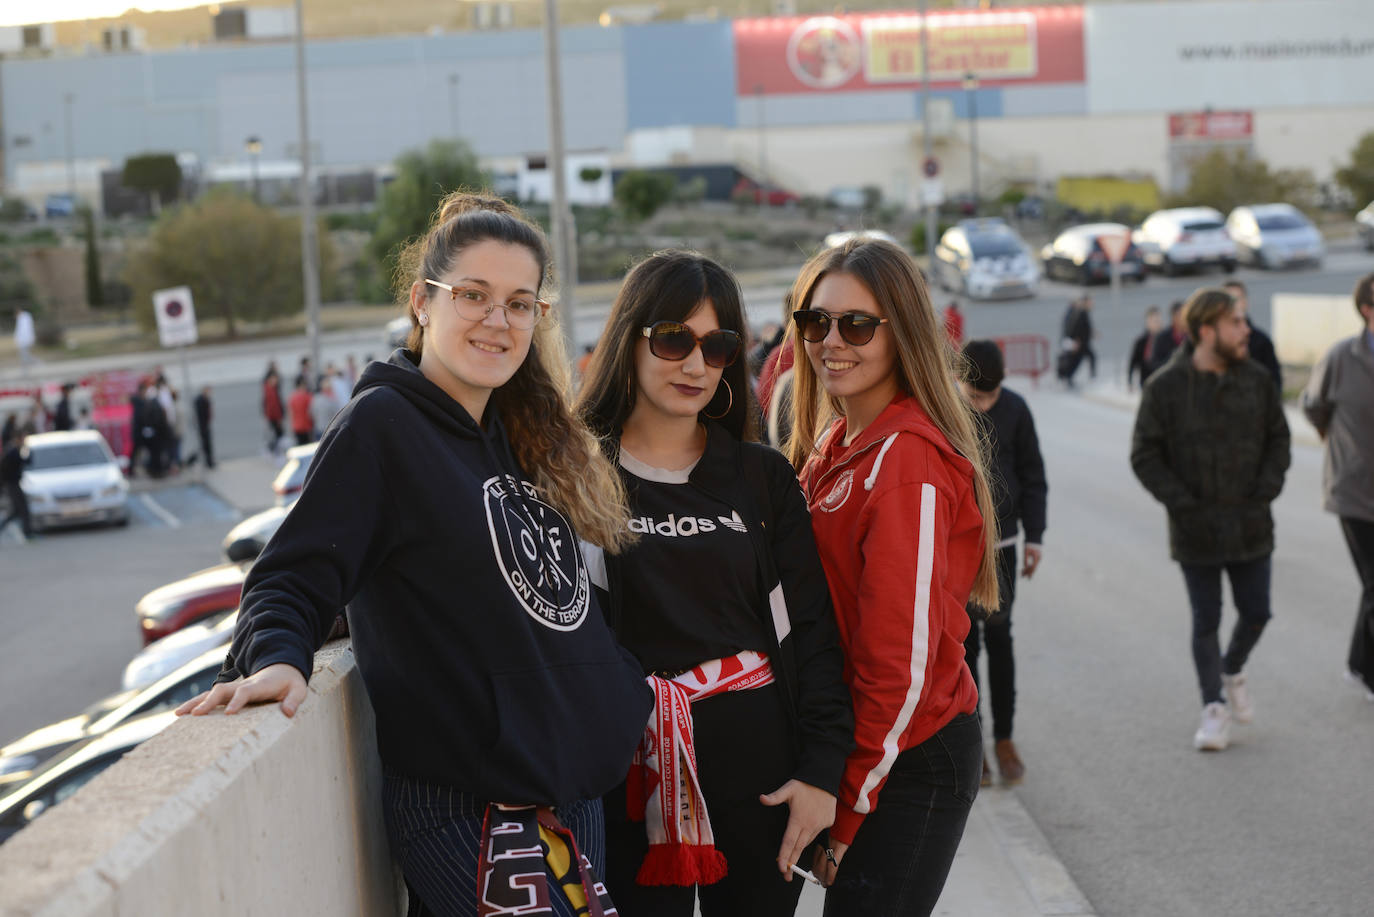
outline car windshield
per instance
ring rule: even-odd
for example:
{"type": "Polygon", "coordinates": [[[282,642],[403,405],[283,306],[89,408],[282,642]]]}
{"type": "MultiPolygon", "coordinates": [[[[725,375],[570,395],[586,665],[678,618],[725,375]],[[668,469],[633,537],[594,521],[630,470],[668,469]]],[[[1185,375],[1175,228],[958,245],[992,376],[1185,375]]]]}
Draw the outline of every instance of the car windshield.
{"type": "Polygon", "coordinates": [[[1304,228],[1308,225],[1306,220],[1299,216],[1292,214],[1273,214],[1257,218],[1259,229],[1267,231],[1297,229],[1304,228]]]}
{"type": "Polygon", "coordinates": [[[1022,245],[1016,237],[1007,233],[971,235],[969,239],[970,248],[974,258],[1006,256],[1012,256],[1022,254],[1022,245]]]}
{"type": "Polygon", "coordinates": [[[1213,220],[1202,220],[1184,223],[1182,228],[1188,232],[1197,232],[1214,231],[1222,229],[1223,225],[1221,222],[1213,220]]]}
{"type": "Polygon", "coordinates": [[[28,466],[30,470],[43,470],[107,464],[108,459],[102,449],[95,442],[86,442],[48,446],[30,450],[30,460],[28,466]]]}

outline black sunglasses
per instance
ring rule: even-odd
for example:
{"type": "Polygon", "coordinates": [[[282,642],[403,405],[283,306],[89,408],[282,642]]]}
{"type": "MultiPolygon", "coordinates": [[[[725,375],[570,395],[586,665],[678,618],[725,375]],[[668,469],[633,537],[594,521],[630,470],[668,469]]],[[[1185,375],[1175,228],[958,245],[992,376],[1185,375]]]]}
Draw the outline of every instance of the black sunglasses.
{"type": "Polygon", "coordinates": [[[642,335],[648,339],[650,351],[655,357],[670,361],[681,361],[686,359],[699,344],[704,362],[714,368],[725,368],[732,364],[739,354],[742,344],[740,333],[724,329],[712,330],[699,337],[684,323],[673,321],[660,321],[642,328],[642,335]]]}
{"type": "Polygon", "coordinates": [[[810,309],[794,311],[792,315],[799,333],[805,341],[818,343],[824,340],[828,334],[832,321],[837,323],[841,338],[850,345],[861,346],[871,341],[879,325],[887,323],[888,319],[878,317],[867,313],[849,312],[836,316],[823,310],[810,309]]]}

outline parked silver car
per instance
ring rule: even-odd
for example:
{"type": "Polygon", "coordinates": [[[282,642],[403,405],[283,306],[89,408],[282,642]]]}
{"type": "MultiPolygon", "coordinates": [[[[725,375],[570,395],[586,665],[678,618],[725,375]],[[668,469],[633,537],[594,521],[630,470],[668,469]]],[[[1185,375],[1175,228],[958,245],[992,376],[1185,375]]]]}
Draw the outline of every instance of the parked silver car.
{"type": "Polygon", "coordinates": [[[82,713],[38,729],[0,749],[0,793],[4,793],[30,777],[43,763],[80,741],[104,734],[133,719],[162,711],[170,710],[212,687],[226,654],[221,646],[213,652],[198,654],[144,686],[109,696],[95,703],[82,713]]]}
{"type": "Polygon", "coordinates": [[[944,289],[957,291],[975,299],[1013,298],[1034,296],[1040,279],[1040,270],[1027,243],[1003,219],[966,219],[945,232],[935,250],[932,263],[933,279],[944,289]]]}
{"type": "Polygon", "coordinates": [[[1236,247],[1225,228],[1222,214],[1209,206],[1160,210],[1150,215],[1133,235],[1133,241],[1138,248],[1146,266],[1172,276],[1185,270],[1218,265],[1228,273],[1234,271],[1237,262],[1236,247]]]}
{"type": "Polygon", "coordinates": [[[1235,244],[1238,260],[1261,268],[1274,268],[1302,264],[1320,266],[1325,254],[1324,240],[1319,230],[1299,209],[1286,203],[1240,206],[1231,211],[1226,220],[1226,230],[1235,244]]]}
{"type": "Polygon", "coordinates": [[[101,434],[92,430],[35,434],[26,438],[24,447],[28,460],[20,484],[28,499],[34,527],[38,529],[102,521],[122,525],[129,521],[128,485],[115,457],[101,434]]]}
{"type": "Polygon", "coordinates": [[[1374,253],[1374,202],[1371,202],[1358,213],[1355,218],[1358,234],[1366,250],[1374,253]]]}

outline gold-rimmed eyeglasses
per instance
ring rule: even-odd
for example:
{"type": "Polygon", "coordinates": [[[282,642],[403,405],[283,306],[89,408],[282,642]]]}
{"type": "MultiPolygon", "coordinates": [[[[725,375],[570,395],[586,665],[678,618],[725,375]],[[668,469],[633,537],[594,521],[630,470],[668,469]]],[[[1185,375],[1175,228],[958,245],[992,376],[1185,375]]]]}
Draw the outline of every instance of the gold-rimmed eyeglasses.
{"type": "Polygon", "coordinates": [[[518,297],[503,303],[495,302],[491,294],[481,288],[452,285],[426,278],[425,283],[450,293],[451,300],[459,317],[471,322],[480,322],[486,319],[496,307],[504,311],[507,323],[513,328],[527,330],[534,327],[550,307],[548,302],[534,298],[518,297]]]}

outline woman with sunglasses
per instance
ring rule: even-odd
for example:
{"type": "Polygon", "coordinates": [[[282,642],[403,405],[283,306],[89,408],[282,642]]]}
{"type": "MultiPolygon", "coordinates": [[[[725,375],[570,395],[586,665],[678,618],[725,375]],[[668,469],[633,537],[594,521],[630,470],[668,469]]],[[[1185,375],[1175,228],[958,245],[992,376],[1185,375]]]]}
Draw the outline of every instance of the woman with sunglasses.
{"type": "Polygon", "coordinates": [[[627,783],[606,796],[608,882],[625,917],[690,917],[697,894],[704,917],[791,915],[803,885],[790,868],[833,817],[836,789],[852,739],[852,718],[829,597],[796,475],[781,455],[755,442],[756,410],[741,349],[746,323],[737,283],[724,268],[697,253],[664,250],[639,263],[627,276],[584,380],[578,411],[618,465],[628,493],[636,545],[616,558],[594,550],[589,561],[597,584],[607,590],[607,616],[621,641],[640,661],[659,701],[627,783]]]}
{"type": "Polygon", "coordinates": [[[555,914],[571,917],[600,893],[576,851],[601,869],[603,836],[600,796],[624,778],[652,700],[637,662],[617,646],[592,593],[578,537],[615,552],[630,541],[620,480],[566,402],[567,365],[558,328],[540,294],[551,271],[543,232],[498,198],[455,193],[444,201],[429,232],[404,252],[397,279],[413,325],[406,347],[366,368],[351,400],[328,426],[301,496],[250,572],[221,684],[177,710],[202,715],[223,704],[231,714],[254,702],[278,701],[288,717],[305,701],[313,654],[326,638],[338,609],[346,606],[357,663],[372,704],[384,776],[383,807],[390,841],[411,891],[411,914],[474,915],[488,912],[529,898],[531,874],[539,877],[555,914]]]}
{"type": "Polygon", "coordinates": [[[964,660],[968,599],[986,608],[997,608],[996,527],[983,450],[973,415],[955,385],[953,355],[916,266],[907,254],[889,242],[857,240],[820,252],[805,265],[793,288],[795,341],[794,422],[787,453],[800,473],[837,616],[856,722],[856,747],[847,762],[835,822],[828,834],[830,855],[814,863],[827,886],[826,915],[929,915],[938,900],[980,783],[983,750],[975,684],[964,660]]]}

